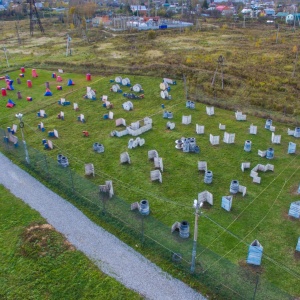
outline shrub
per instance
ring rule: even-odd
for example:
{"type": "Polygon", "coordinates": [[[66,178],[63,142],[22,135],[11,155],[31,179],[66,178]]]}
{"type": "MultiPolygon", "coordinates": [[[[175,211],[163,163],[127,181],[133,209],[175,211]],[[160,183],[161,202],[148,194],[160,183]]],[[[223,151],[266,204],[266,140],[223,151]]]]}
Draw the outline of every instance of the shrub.
{"type": "Polygon", "coordinates": [[[285,107],[285,113],[287,114],[291,114],[291,116],[294,112],[294,110],[293,106],[289,105],[285,107]]]}
{"type": "Polygon", "coordinates": [[[148,33],[148,39],[150,40],[154,40],[156,38],[156,34],[154,30],[150,30],[148,33]]]}
{"type": "Polygon", "coordinates": [[[221,28],[223,31],[228,29],[228,25],[227,24],[223,24],[221,28]]]}

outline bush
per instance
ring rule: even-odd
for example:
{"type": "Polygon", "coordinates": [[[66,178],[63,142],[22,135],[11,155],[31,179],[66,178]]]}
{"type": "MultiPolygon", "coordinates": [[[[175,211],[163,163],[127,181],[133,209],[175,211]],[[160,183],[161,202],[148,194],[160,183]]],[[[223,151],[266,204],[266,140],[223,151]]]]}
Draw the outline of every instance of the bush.
{"type": "Polygon", "coordinates": [[[148,33],[148,39],[150,40],[154,40],[156,37],[156,32],[154,30],[150,30],[148,33]]]}

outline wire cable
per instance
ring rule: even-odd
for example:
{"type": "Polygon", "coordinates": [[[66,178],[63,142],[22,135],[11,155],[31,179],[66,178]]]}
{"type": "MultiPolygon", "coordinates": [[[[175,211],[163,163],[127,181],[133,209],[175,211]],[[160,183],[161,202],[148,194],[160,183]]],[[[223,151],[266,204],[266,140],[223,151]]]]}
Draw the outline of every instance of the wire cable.
{"type": "MultiPolygon", "coordinates": [[[[286,166],[271,182],[248,204],[228,226],[226,226],[226,229],[229,229],[240,217],[244,212],[247,209],[253,204],[255,200],[256,200],[267,190],[282,173],[289,168],[289,167],[293,162],[296,159],[297,155],[286,165],[286,166]]],[[[217,240],[223,235],[224,231],[218,235],[207,247],[208,248],[217,240]]],[[[202,254],[200,252],[200,254],[198,256],[202,254]]],[[[204,249],[203,251],[205,251],[204,249]]]]}
{"type": "MultiPolygon", "coordinates": [[[[277,196],[268,210],[262,219],[257,223],[255,227],[253,227],[251,231],[250,231],[242,238],[241,238],[235,234],[228,230],[228,227],[226,228],[221,225],[215,221],[211,218],[203,214],[203,216],[210,220],[211,221],[216,225],[235,238],[239,240],[239,241],[235,246],[222,256],[216,261],[208,267],[202,272],[206,272],[208,269],[230,253],[241,243],[245,244],[245,245],[249,246],[249,243],[245,242],[245,239],[263,222],[270,212],[278,199],[288,181],[289,181],[300,168],[300,165],[290,176],[284,183],[279,192],[277,196]]],[[[272,263],[278,267],[284,270],[291,275],[296,278],[300,279],[300,274],[276,261],[264,252],[264,257],[272,263]]],[[[203,253],[205,251],[202,251],[202,255],[203,253]]]]}

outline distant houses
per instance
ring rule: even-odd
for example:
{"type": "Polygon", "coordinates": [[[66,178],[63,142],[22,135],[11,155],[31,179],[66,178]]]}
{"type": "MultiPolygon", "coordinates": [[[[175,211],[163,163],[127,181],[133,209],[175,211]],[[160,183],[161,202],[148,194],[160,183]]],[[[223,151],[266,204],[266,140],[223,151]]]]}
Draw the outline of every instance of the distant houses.
{"type": "Polygon", "coordinates": [[[103,16],[101,17],[97,16],[93,18],[92,19],[92,25],[93,27],[97,27],[101,25],[106,25],[110,24],[110,21],[109,16],[103,16]]]}
{"type": "Polygon", "coordinates": [[[269,16],[275,16],[275,10],[270,8],[265,8],[263,12],[264,16],[268,17],[269,16]]]}
{"type": "Polygon", "coordinates": [[[293,22],[297,22],[298,24],[300,20],[300,13],[294,13],[282,12],[278,12],[275,16],[276,18],[285,19],[286,24],[290,24],[291,25],[295,23],[293,22]]]}
{"type": "Polygon", "coordinates": [[[144,5],[130,5],[130,8],[133,13],[136,13],[142,15],[147,14],[147,7],[144,5]]]}

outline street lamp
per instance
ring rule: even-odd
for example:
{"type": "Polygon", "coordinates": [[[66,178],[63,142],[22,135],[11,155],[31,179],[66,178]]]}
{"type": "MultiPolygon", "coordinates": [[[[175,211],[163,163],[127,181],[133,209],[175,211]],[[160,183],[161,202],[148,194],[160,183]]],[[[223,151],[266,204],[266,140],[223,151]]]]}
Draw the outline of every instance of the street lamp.
{"type": "MultiPolygon", "coordinates": [[[[194,235],[193,245],[192,254],[191,272],[192,273],[194,273],[195,269],[196,251],[197,244],[198,228],[198,224],[199,212],[202,206],[203,206],[203,202],[196,199],[195,198],[193,205],[193,206],[195,209],[195,218],[194,235]]],[[[200,213],[201,215],[201,212],[200,213]]]]}
{"type": "Polygon", "coordinates": [[[19,113],[15,115],[19,120],[19,126],[21,130],[23,145],[24,143],[25,158],[27,163],[30,164],[29,156],[27,148],[26,142],[24,138],[23,127],[24,129],[24,122],[22,120],[23,114],[19,113]]]}

